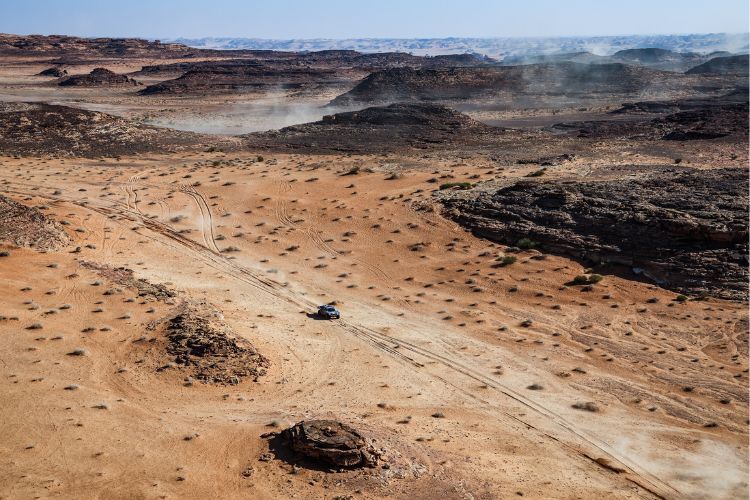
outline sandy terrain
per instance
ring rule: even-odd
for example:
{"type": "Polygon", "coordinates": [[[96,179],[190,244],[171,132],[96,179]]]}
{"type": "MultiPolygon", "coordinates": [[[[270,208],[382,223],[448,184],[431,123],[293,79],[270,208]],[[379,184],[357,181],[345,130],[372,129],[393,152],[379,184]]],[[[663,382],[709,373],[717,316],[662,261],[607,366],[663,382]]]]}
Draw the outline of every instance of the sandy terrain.
{"type": "MultiPolygon", "coordinates": [[[[495,265],[508,248],[475,237],[441,215],[433,194],[442,180],[505,183],[534,172],[538,166],[454,153],[359,155],[192,151],[92,159],[0,156],[0,193],[62,222],[71,244],[47,253],[0,243],[0,456],[0,498],[516,498],[746,498],[748,494],[748,304],[715,299],[678,301],[676,293],[645,283],[608,274],[588,292],[566,284],[585,269],[572,260],[532,250],[521,251],[512,265],[495,265]],[[205,303],[223,315],[225,323],[269,360],[267,374],[232,385],[201,384],[165,351],[165,322],[185,303],[205,303]],[[355,426],[387,451],[383,463],[374,469],[332,471],[298,467],[270,449],[266,435],[308,418],[335,418],[355,426]],[[175,292],[172,297],[147,292],[115,280],[102,266],[130,268],[137,277],[175,292]],[[332,301],[342,312],[341,320],[321,321],[313,315],[317,305],[332,301]]],[[[591,140],[585,153],[547,173],[551,176],[607,177],[612,166],[671,164],[677,151],[687,165],[708,169],[715,163],[745,169],[748,154],[721,142],[644,145],[591,140]]],[[[70,104],[77,99],[122,116],[168,121],[165,102],[138,100],[133,89],[60,90],[30,76],[47,66],[25,64],[0,70],[0,100],[50,100],[70,104]]],[[[553,120],[537,112],[479,114],[483,118],[546,125],[553,120]]],[[[176,112],[217,114],[209,98],[189,112],[185,98],[174,98],[176,112]]],[[[538,155],[550,147],[529,130],[530,146],[519,145],[519,154],[538,155]]]]}
{"type": "Polygon", "coordinates": [[[3,159],[3,192],[28,204],[43,204],[55,220],[66,221],[80,253],[45,253],[15,248],[2,260],[3,334],[3,471],[0,483],[7,497],[72,496],[83,486],[91,493],[117,497],[202,496],[218,490],[224,496],[360,495],[417,495],[436,490],[448,496],[503,497],[519,492],[531,497],[562,496],[742,496],[746,488],[747,323],[745,305],[710,300],[677,304],[671,292],[609,276],[590,293],[560,287],[583,269],[559,256],[537,260],[535,251],[523,253],[515,265],[497,269],[490,267],[501,248],[475,239],[428,209],[433,171],[451,170],[460,177],[486,171],[488,166],[413,165],[401,179],[383,181],[399,159],[278,156],[257,163],[252,156],[203,155],[125,160],[116,164],[85,160],[3,159]],[[111,284],[81,264],[86,260],[133,268],[137,276],[175,288],[180,299],[207,300],[222,310],[229,323],[272,361],[268,376],[235,387],[183,386],[180,370],[156,370],[170,360],[150,340],[159,336],[146,326],[175,307],[161,300],[137,298],[132,288],[106,296],[111,284]],[[289,465],[257,461],[266,444],[259,436],[272,425],[284,426],[309,416],[333,416],[358,424],[404,456],[404,469],[328,475],[304,470],[289,476],[289,465]],[[306,317],[316,304],[336,299],[345,317],[324,323],[306,317]],[[373,173],[340,176],[353,164],[372,166],[373,173]],[[581,402],[595,402],[597,413],[571,408],[581,402]],[[87,350],[83,356],[67,355],[78,347],[87,350]]]}

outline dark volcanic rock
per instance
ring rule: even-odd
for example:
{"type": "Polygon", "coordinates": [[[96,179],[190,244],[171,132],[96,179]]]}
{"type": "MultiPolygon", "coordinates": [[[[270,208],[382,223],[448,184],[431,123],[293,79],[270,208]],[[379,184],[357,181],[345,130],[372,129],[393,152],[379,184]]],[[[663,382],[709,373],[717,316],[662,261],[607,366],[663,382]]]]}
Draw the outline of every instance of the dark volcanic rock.
{"type": "Polygon", "coordinates": [[[42,71],[37,74],[37,76],[46,76],[59,78],[63,77],[67,75],[67,70],[63,69],[58,66],[53,66],[42,71]]]}
{"type": "Polygon", "coordinates": [[[326,116],[320,121],[288,127],[275,131],[244,135],[247,146],[282,150],[297,149],[374,152],[391,151],[406,149],[421,149],[448,148],[461,146],[470,147],[490,145],[494,139],[502,134],[502,129],[483,124],[464,114],[441,105],[427,104],[394,104],[383,107],[372,107],[357,111],[340,113],[326,116]]]}
{"type": "Polygon", "coordinates": [[[115,73],[105,68],[95,68],[89,74],[83,75],[74,75],[63,78],[57,84],[63,86],[100,87],[101,86],[136,86],[141,84],[125,75],[115,73]]]}
{"type": "Polygon", "coordinates": [[[258,63],[253,64],[213,66],[205,68],[190,70],[177,78],[151,85],[139,92],[143,95],[199,93],[208,91],[215,92],[231,92],[271,86],[287,89],[298,88],[314,85],[333,85],[345,83],[349,80],[338,75],[336,71],[327,69],[292,68],[284,69],[270,68],[258,63]]]}
{"type": "Polygon", "coordinates": [[[494,192],[467,192],[463,195],[444,200],[447,215],[480,236],[512,244],[525,237],[536,241],[547,251],[568,255],[588,263],[612,263],[643,269],[647,275],[667,288],[691,294],[708,293],[720,298],[747,299],[748,265],[748,172],[744,169],[693,170],[666,169],[635,179],[580,182],[555,181],[551,182],[522,181],[494,192]]]}
{"type": "Polygon", "coordinates": [[[748,132],[748,113],[749,109],[747,97],[737,94],[714,99],[690,99],[670,101],[659,101],[628,103],[611,113],[616,114],[661,113],[671,113],[655,118],[648,117],[640,120],[607,120],[563,123],[553,125],[550,130],[575,134],[580,137],[599,138],[617,138],[649,140],[704,140],[730,136],[738,140],[746,140],[748,132]]]}
{"type": "Polygon", "coordinates": [[[234,336],[229,328],[220,318],[217,311],[213,311],[206,307],[193,307],[187,306],[169,321],[166,333],[168,342],[166,351],[174,357],[174,362],[178,365],[190,369],[193,377],[205,383],[226,384],[238,384],[243,378],[250,377],[255,378],[264,375],[269,361],[256,351],[250,343],[234,336]]]}
{"type": "Polygon", "coordinates": [[[171,43],[164,43],[133,38],[84,38],[61,35],[27,35],[0,34],[0,54],[9,55],[45,55],[49,56],[62,55],[71,58],[129,57],[133,58],[146,57],[150,58],[169,57],[190,57],[196,50],[181,44],[171,43]]]}
{"type": "Polygon", "coordinates": [[[49,154],[71,156],[111,156],[150,151],[163,151],[175,148],[194,147],[198,141],[206,138],[197,134],[147,126],[122,118],[103,113],[62,106],[37,103],[10,103],[0,102],[0,149],[6,154],[49,154]]]}
{"type": "Polygon", "coordinates": [[[156,65],[143,67],[138,73],[151,76],[180,74],[179,77],[148,86],[140,92],[144,95],[237,91],[272,86],[288,90],[314,86],[324,86],[345,89],[371,72],[389,68],[407,67],[412,68],[436,68],[487,65],[488,60],[480,56],[466,54],[423,57],[398,52],[365,54],[349,50],[328,50],[323,51],[300,53],[291,52],[255,51],[252,58],[215,61],[195,61],[156,65]]]}
{"type": "Polygon", "coordinates": [[[343,423],[333,420],[310,420],[300,422],[282,432],[281,437],[286,440],[290,449],[296,453],[314,462],[319,462],[329,466],[342,467],[353,467],[374,466],[377,461],[377,456],[369,443],[358,431],[343,423]]]}
{"type": "Polygon", "coordinates": [[[692,68],[685,73],[690,74],[735,74],[744,76],[748,76],[750,66],[749,61],[750,57],[746,54],[724,57],[717,57],[692,68]]]}
{"type": "Polygon", "coordinates": [[[66,246],[71,240],[61,225],[35,208],[24,205],[0,194],[0,241],[11,243],[18,246],[32,247],[42,250],[51,250],[66,246]]]}
{"type": "Polygon", "coordinates": [[[612,94],[627,95],[639,93],[658,82],[663,89],[682,88],[687,82],[685,75],[655,71],[649,69],[617,63],[609,64],[584,64],[568,62],[553,64],[536,64],[516,66],[433,69],[396,68],[373,73],[348,92],[337,97],[330,104],[334,106],[351,106],[367,103],[460,100],[506,97],[510,99],[522,96],[572,96],[589,97],[593,95],[612,94]]]}
{"type": "Polygon", "coordinates": [[[684,71],[692,67],[705,61],[707,57],[698,53],[686,52],[679,52],[658,48],[638,48],[634,49],[627,49],[619,51],[612,55],[609,59],[627,64],[636,65],[641,65],[655,69],[671,71],[684,71]]]}

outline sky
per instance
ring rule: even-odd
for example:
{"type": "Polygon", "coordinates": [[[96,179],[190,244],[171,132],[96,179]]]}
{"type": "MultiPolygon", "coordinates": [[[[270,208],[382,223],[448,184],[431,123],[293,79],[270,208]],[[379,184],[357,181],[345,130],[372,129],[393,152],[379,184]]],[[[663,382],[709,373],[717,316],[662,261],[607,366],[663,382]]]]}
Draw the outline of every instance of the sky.
{"type": "Polygon", "coordinates": [[[720,32],[747,33],[750,14],[747,0],[307,0],[0,0],[0,32],[19,34],[63,34],[81,36],[137,37],[154,39],[167,38],[237,37],[277,39],[302,38],[411,38],[581,36],[647,34],[714,33],[720,32]]]}

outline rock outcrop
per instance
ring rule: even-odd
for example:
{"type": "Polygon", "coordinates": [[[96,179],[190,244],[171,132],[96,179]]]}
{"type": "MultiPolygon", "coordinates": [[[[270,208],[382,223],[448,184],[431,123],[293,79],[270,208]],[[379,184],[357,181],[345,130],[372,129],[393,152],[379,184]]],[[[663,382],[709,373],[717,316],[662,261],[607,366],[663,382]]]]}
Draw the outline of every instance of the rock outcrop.
{"type": "Polygon", "coordinates": [[[611,263],[637,268],[666,288],[693,295],[708,294],[723,298],[745,300],[748,292],[748,173],[746,169],[695,170],[674,168],[660,170],[632,179],[581,182],[576,180],[544,182],[525,180],[494,191],[469,191],[443,200],[448,216],[471,230],[478,236],[510,244],[524,237],[536,241],[544,251],[567,255],[586,263],[611,263]]]}
{"type": "Polygon", "coordinates": [[[163,151],[195,146],[200,141],[209,139],[198,134],[148,126],[108,114],[64,106],[39,103],[12,103],[0,102],[0,150],[6,154],[33,155],[48,154],[70,156],[111,156],[151,151],[163,151]]]}
{"type": "Polygon", "coordinates": [[[605,64],[583,64],[571,62],[536,64],[514,66],[430,69],[396,68],[372,73],[349,91],[335,98],[329,105],[336,106],[356,106],[364,104],[379,104],[392,102],[447,101],[459,101],[506,97],[510,100],[524,96],[577,97],[589,97],[597,95],[630,95],[637,94],[658,83],[665,91],[685,87],[688,79],[682,74],[662,72],[619,63],[605,64]]]}
{"type": "Polygon", "coordinates": [[[745,141],[748,133],[748,104],[747,95],[738,92],[712,99],[689,99],[666,101],[651,101],[627,103],[611,114],[662,114],[655,118],[647,116],[642,119],[622,120],[606,120],[560,123],[551,127],[552,131],[575,134],[579,137],[598,138],[616,138],[648,140],[706,140],[730,136],[745,141]]]}
{"type": "Polygon", "coordinates": [[[59,223],[48,217],[36,208],[27,206],[4,196],[0,194],[0,241],[6,242],[19,246],[35,248],[41,250],[52,250],[60,248],[70,243],[70,238],[59,223]]]}
{"type": "Polygon", "coordinates": [[[174,364],[190,371],[192,377],[204,383],[236,385],[246,378],[256,379],[264,374],[269,365],[268,360],[256,351],[248,341],[235,336],[216,311],[206,306],[185,305],[179,313],[169,320],[166,331],[167,345],[167,353],[174,357],[174,364]]]}
{"type": "Polygon", "coordinates": [[[249,134],[243,137],[248,147],[284,150],[314,150],[368,152],[396,151],[406,149],[435,149],[457,147],[489,146],[503,133],[502,129],[482,124],[467,115],[441,105],[429,104],[396,104],[380,107],[372,107],[357,111],[340,113],[326,116],[320,121],[287,127],[277,131],[249,134]]]}
{"type": "Polygon", "coordinates": [[[68,72],[64,69],[58,66],[54,66],[41,71],[36,76],[45,76],[50,77],[61,78],[67,76],[68,72]]]}
{"type": "Polygon", "coordinates": [[[333,420],[307,420],[298,423],[282,432],[281,436],[293,452],[313,462],[329,466],[350,468],[376,465],[378,458],[377,452],[363,435],[349,425],[333,420]]]}
{"type": "Polygon", "coordinates": [[[105,68],[95,68],[90,73],[83,75],[73,75],[62,78],[58,83],[59,86],[94,87],[119,86],[137,86],[141,84],[125,75],[116,73],[105,68]]]}
{"type": "Polygon", "coordinates": [[[742,55],[738,55],[722,57],[716,57],[702,64],[696,66],[688,70],[686,74],[735,74],[744,76],[748,76],[750,56],[746,54],[742,55]]]}

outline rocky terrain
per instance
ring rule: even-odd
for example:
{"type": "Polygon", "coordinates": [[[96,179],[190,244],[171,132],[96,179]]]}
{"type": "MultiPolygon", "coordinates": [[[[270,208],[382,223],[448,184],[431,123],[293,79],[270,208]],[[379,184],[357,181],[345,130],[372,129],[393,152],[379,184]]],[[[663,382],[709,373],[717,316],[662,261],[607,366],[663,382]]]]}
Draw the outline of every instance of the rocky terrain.
{"type": "Polygon", "coordinates": [[[0,34],[0,55],[7,56],[21,55],[26,57],[31,56],[43,56],[47,57],[62,56],[67,59],[73,59],[83,57],[109,57],[126,58],[191,56],[196,50],[181,44],[151,41],[135,38],[85,38],[61,35],[26,35],[0,34]]]}
{"type": "Polygon", "coordinates": [[[746,218],[748,175],[743,169],[699,170],[674,168],[657,170],[637,179],[592,182],[565,180],[545,182],[523,181],[492,191],[477,190],[475,194],[445,199],[445,207],[450,218],[471,229],[475,235],[512,245],[522,239],[531,239],[546,251],[568,255],[589,264],[616,264],[639,269],[647,276],[662,286],[695,296],[705,294],[737,300],[747,300],[748,226],[746,218]]]}
{"type": "Polygon", "coordinates": [[[148,86],[139,92],[144,96],[170,94],[184,94],[250,91],[260,91],[266,88],[278,88],[299,90],[303,88],[325,86],[340,87],[349,83],[349,78],[332,70],[295,68],[285,70],[269,69],[258,63],[252,64],[235,64],[229,65],[213,65],[208,68],[189,70],[179,77],[148,86]]]}
{"type": "Polygon", "coordinates": [[[362,54],[355,51],[321,51],[308,53],[257,52],[252,59],[237,59],[221,61],[202,61],[144,66],[136,75],[167,75],[182,73],[179,77],[162,81],[149,86],[140,92],[144,95],[197,93],[206,92],[226,92],[269,87],[293,88],[308,87],[334,87],[342,89],[372,72],[388,68],[408,67],[413,68],[430,68],[476,66],[492,63],[486,58],[469,55],[448,55],[426,58],[403,53],[362,54]]]}
{"type": "Polygon", "coordinates": [[[689,52],[705,54],[724,50],[746,51],[750,50],[746,33],[713,33],[707,34],[672,35],[657,34],[649,35],[591,36],[540,37],[502,37],[498,38],[464,37],[407,39],[393,38],[363,39],[305,39],[275,40],[244,38],[203,38],[199,39],[179,38],[171,41],[202,49],[248,50],[307,51],[355,49],[364,52],[383,52],[400,51],[423,55],[477,53],[500,59],[531,57],[540,55],[594,51],[601,56],[611,55],[618,51],[636,48],[656,48],[679,52],[689,52]]]}
{"type": "Polygon", "coordinates": [[[29,247],[45,251],[60,249],[70,243],[70,238],[61,225],[36,208],[25,205],[0,194],[0,241],[18,246],[29,247]]]}
{"type": "Polygon", "coordinates": [[[136,86],[141,84],[125,75],[117,74],[112,71],[105,68],[95,68],[90,73],[82,75],[73,75],[64,77],[59,80],[58,85],[63,86],[85,87],[114,86],[136,86]]]}
{"type": "Polygon", "coordinates": [[[392,104],[388,106],[366,108],[358,111],[339,113],[325,116],[321,121],[287,127],[280,130],[246,135],[245,147],[277,150],[336,151],[369,152],[434,149],[477,148],[491,146],[502,134],[502,129],[485,125],[464,114],[441,105],[429,104],[392,104]]]}
{"type": "Polygon", "coordinates": [[[749,69],[749,57],[746,53],[745,55],[737,55],[721,57],[716,57],[709,60],[688,70],[686,74],[735,74],[741,76],[747,77],[749,69]]]}
{"type": "Polygon", "coordinates": [[[585,64],[569,62],[551,64],[536,64],[490,68],[466,68],[439,70],[417,70],[409,68],[391,69],[373,73],[356,85],[353,89],[330,102],[334,106],[347,106],[400,101],[458,101],[491,99],[512,101],[512,96],[519,100],[525,97],[574,97],[591,99],[600,96],[618,96],[623,98],[648,92],[667,94],[684,91],[697,84],[696,80],[676,73],[662,72],[620,63],[606,64],[585,64]]]}
{"type": "MultiPolygon", "coordinates": [[[[0,339],[0,498],[393,498],[649,498],[748,498],[747,75],[738,74],[683,74],[646,68],[680,58],[648,47],[710,55],[729,39],[720,35],[586,38],[546,39],[476,41],[480,48],[503,48],[494,61],[467,51],[467,39],[407,41],[380,55],[349,50],[302,51],[328,42],[289,43],[289,51],[196,49],[148,41],[0,35],[0,339]],[[38,74],[54,66],[82,76],[99,67],[144,84],[64,86],[38,74]],[[500,66],[510,47],[544,64],[500,66]],[[349,90],[375,102],[352,99],[344,109],[325,105],[349,90]],[[342,317],[326,321],[315,313],[320,304],[335,304],[342,317]],[[451,47],[457,51],[429,57],[402,52],[451,47]],[[629,48],[621,62],[589,63],[629,48]],[[548,54],[577,52],[575,64],[548,54]],[[407,100],[379,103],[380,96],[407,100]]],[[[389,41],[369,40],[362,47],[377,47],[389,41]]]]}
{"type": "MultiPolygon", "coordinates": [[[[167,343],[166,352],[174,358],[174,364],[188,372],[190,378],[206,383],[238,385],[244,378],[256,379],[265,374],[268,367],[268,360],[256,351],[248,341],[237,337],[223,321],[219,312],[205,305],[201,306],[184,305],[178,313],[168,321],[166,332],[167,343]]],[[[166,369],[167,365],[160,368],[166,369]]]]}
{"type": "Polygon", "coordinates": [[[359,432],[348,425],[337,421],[329,420],[312,420],[300,422],[282,432],[281,437],[292,451],[302,457],[315,463],[335,467],[374,467],[377,463],[377,456],[373,447],[359,432]]]}
{"type": "Polygon", "coordinates": [[[611,112],[613,119],[582,122],[559,123],[551,127],[551,130],[572,134],[582,138],[617,138],[629,140],[635,138],[642,140],[674,140],[679,141],[715,139],[726,137],[739,142],[748,135],[748,107],[747,92],[740,91],[720,98],[708,99],[692,99],[627,103],[620,108],[611,112]],[[615,120],[614,116],[640,113],[660,113],[661,116],[639,120],[615,120]]]}
{"type": "Polygon", "coordinates": [[[35,103],[0,103],[0,146],[5,154],[51,154],[63,156],[112,156],[157,150],[164,151],[174,148],[196,147],[201,138],[194,134],[147,126],[107,114],[63,106],[35,103]]]}
{"type": "Polygon", "coordinates": [[[707,53],[680,52],[659,48],[652,47],[648,48],[627,49],[618,51],[610,55],[599,55],[588,52],[559,53],[528,56],[505,57],[502,62],[505,65],[554,63],[567,62],[573,62],[591,64],[604,64],[621,63],[629,65],[641,66],[663,71],[685,72],[714,58],[733,55],[727,51],[707,53]]]}
{"type": "Polygon", "coordinates": [[[36,76],[47,76],[56,78],[60,78],[68,75],[67,71],[59,66],[54,66],[41,71],[36,76]]]}

